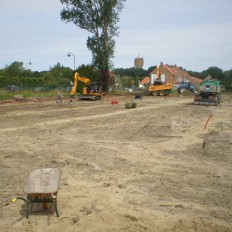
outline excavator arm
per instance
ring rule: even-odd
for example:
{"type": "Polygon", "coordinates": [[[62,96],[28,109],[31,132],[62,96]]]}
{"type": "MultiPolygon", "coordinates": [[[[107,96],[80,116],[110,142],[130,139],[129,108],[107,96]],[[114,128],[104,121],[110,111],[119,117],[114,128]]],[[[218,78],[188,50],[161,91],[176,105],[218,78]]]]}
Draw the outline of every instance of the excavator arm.
{"type": "Polygon", "coordinates": [[[161,80],[160,66],[159,64],[157,67],[157,80],[161,80]]]}
{"type": "Polygon", "coordinates": [[[74,76],[74,81],[73,86],[71,92],[70,101],[72,102],[76,93],[76,92],[78,81],[85,83],[85,87],[83,87],[82,92],[83,93],[78,96],[79,100],[85,100],[83,99],[94,100],[98,100],[102,99],[102,93],[100,93],[96,91],[92,91],[90,88],[90,79],[86,78],[87,77],[82,77],[76,72],[74,76]]]}
{"type": "Polygon", "coordinates": [[[79,76],[79,74],[77,71],[74,76],[74,81],[73,86],[71,90],[71,97],[72,97],[76,94],[76,90],[78,81],[80,81],[86,84],[86,88],[88,88],[90,85],[90,79],[83,77],[79,76]]]}

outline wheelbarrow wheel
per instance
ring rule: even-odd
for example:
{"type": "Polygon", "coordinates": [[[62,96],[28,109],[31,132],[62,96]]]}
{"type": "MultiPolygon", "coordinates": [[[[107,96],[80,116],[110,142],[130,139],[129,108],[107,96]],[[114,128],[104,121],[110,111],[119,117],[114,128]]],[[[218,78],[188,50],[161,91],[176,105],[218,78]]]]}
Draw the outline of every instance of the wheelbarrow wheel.
{"type": "Polygon", "coordinates": [[[44,210],[48,210],[50,207],[51,206],[50,203],[43,203],[43,208],[44,210]]]}

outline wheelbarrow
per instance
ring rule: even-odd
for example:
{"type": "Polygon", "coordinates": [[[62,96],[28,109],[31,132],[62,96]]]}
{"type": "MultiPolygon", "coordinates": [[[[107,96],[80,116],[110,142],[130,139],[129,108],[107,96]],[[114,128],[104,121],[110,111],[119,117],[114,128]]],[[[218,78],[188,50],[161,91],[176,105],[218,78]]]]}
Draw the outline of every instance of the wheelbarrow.
{"type": "Polygon", "coordinates": [[[11,201],[14,202],[18,199],[24,200],[26,202],[27,206],[26,218],[27,218],[31,215],[32,209],[34,203],[42,203],[44,209],[48,209],[48,207],[52,202],[57,216],[58,218],[59,216],[57,204],[57,196],[59,188],[61,174],[61,170],[57,168],[46,168],[44,169],[36,169],[32,172],[31,172],[28,180],[25,186],[23,192],[24,190],[25,196],[23,197],[19,197],[17,196],[11,201]]]}

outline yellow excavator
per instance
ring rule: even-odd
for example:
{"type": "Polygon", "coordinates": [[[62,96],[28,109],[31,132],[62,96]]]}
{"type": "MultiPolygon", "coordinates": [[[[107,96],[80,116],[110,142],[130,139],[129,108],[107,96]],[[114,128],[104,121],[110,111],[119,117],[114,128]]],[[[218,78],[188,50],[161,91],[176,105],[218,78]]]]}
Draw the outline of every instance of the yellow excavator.
{"type": "Polygon", "coordinates": [[[167,95],[171,92],[173,85],[169,83],[166,83],[162,82],[161,77],[160,69],[160,65],[158,65],[157,68],[157,77],[156,79],[151,81],[149,88],[149,91],[151,95],[156,96],[162,96],[167,95]]]}
{"type": "Polygon", "coordinates": [[[70,97],[70,101],[73,101],[74,97],[76,93],[76,89],[77,87],[78,81],[85,83],[85,87],[83,87],[82,92],[83,93],[78,96],[79,100],[101,100],[103,96],[103,93],[98,92],[98,83],[96,82],[90,82],[90,79],[89,79],[85,77],[81,77],[77,71],[74,76],[74,81],[73,86],[71,90],[70,97]]]}

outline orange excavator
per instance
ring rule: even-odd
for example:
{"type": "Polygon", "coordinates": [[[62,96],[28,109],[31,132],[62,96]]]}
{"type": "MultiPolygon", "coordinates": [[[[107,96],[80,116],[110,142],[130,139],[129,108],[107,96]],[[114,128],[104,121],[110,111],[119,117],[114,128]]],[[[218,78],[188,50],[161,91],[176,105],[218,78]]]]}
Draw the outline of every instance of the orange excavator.
{"type": "Polygon", "coordinates": [[[171,91],[173,87],[173,85],[169,83],[166,83],[162,82],[161,77],[160,69],[160,65],[158,65],[157,68],[157,78],[154,80],[153,81],[151,77],[151,80],[149,88],[149,93],[154,96],[161,96],[168,95],[171,91]]]}
{"type": "Polygon", "coordinates": [[[98,83],[96,82],[90,82],[90,79],[89,79],[85,77],[81,77],[77,71],[74,76],[74,81],[73,86],[71,90],[70,97],[70,101],[73,101],[74,97],[75,96],[77,87],[78,81],[85,83],[85,87],[83,87],[82,92],[79,96],[78,95],[79,100],[101,100],[103,95],[102,93],[98,92],[98,83]]]}

